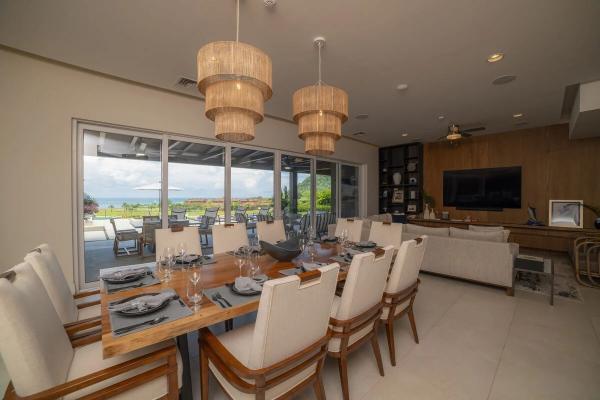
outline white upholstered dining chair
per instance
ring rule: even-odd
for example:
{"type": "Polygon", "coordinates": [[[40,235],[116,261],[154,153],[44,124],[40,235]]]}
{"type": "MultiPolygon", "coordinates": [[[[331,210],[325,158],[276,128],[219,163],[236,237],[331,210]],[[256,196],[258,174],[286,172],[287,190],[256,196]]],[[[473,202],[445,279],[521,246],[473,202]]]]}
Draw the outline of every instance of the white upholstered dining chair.
{"type": "Polygon", "coordinates": [[[383,301],[383,311],[381,317],[382,322],[385,324],[391,363],[394,367],[396,365],[395,356],[395,346],[393,329],[394,321],[404,315],[408,315],[415,342],[419,343],[416,325],[413,310],[413,304],[417,293],[419,282],[418,276],[428,240],[427,236],[424,236],[411,240],[403,242],[398,252],[384,292],[383,301]]]}
{"type": "Polygon", "coordinates": [[[224,224],[214,225],[212,229],[213,241],[213,254],[224,253],[228,251],[234,251],[243,246],[248,246],[249,244],[247,233],[246,224],[242,223],[237,223],[235,224],[224,224]]]}
{"type": "Polygon", "coordinates": [[[272,244],[277,242],[286,240],[286,236],[283,221],[279,219],[280,220],[266,221],[260,221],[256,223],[257,234],[259,239],[272,244]]]}
{"type": "Polygon", "coordinates": [[[397,250],[399,249],[402,242],[402,224],[397,223],[374,221],[371,224],[368,240],[377,243],[377,245],[382,246],[392,245],[397,250]]]}
{"type": "Polygon", "coordinates": [[[206,328],[201,331],[200,341],[201,353],[201,388],[202,400],[208,400],[209,370],[214,376],[221,387],[231,399],[287,399],[312,383],[317,399],[325,399],[321,375],[324,359],[327,353],[329,309],[333,300],[339,268],[339,264],[331,264],[303,274],[268,281],[264,284],[255,324],[246,325],[217,336],[206,328]]]}
{"type": "Polygon", "coordinates": [[[50,299],[63,324],[67,324],[92,318],[100,318],[100,302],[97,298],[83,303],[79,300],[99,295],[99,291],[96,290],[74,294],[72,293],[63,271],[55,254],[48,244],[42,244],[35,249],[29,252],[25,257],[25,261],[31,265],[41,280],[50,299]]]}
{"type": "Polygon", "coordinates": [[[184,243],[186,247],[186,254],[202,255],[199,231],[197,227],[172,227],[174,228],[156,229],[155,233],[156,249],[156,260],[158,261],[167,247],[171,247],[175,252],[179,243],[184,243]]]}
{"type": "Polygon", "coordinates": [[[178,368],[181,363],[174,341],[169,341],[124,355],[103,359],[100,333],[80,340],[73,332],[65,330],[39,277],[28,263],[23,263],[0,275],[0,354],[12,382],[7,390],[9,399],[59,399],[70,400],[88,395],[92,398],[109,398],[122,400],[135,398],[144,399],[177,399],[181,380],[181,372],[178,368]]]}
{"type": "Polygon", "coordinates": [[[388,275],[389,267],[394,250],[394,246],[386,246],[383,250],[383,254],[376,258],[375,254],[371,252],[355,255],[350,265],[342,295],[334,298],[331,314],[330,323],[332,331],[332,337],[328,346],[328,354],[338,360],[342,392],[344,400],[349,400],[349,393],[347,367],[348,354],[359,348],[369,340],[375,355],[380,375],[384,376],[383,366],[377,336],[377,332],[382,310],[382,297],[388,275]]]}
{"type": "Polygon", "coordinates": [[[352,242],[358,242],[361,240],[361,236],[363,221],[359,219],[347,218],[338,218],[337,221],[335,231],[335,236],[339,237],[341,233],[345,230],[348,232],[348,240],[352,242]]]}

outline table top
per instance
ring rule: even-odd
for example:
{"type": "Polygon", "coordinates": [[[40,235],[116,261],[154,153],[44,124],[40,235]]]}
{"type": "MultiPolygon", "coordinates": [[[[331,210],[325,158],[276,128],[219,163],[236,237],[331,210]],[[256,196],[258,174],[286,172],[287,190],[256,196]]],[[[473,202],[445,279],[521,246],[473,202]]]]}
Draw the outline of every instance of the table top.
{"type": "MultiPolygon", "coordinates": [[[[535,269],[522,266],[519,267],[515,266],[514,269],[518,271],[529,272],[541,274],[546,274],[551,275],[554,273],[553,268],[553,264],[552,259],[548,258],[543,258],[543,260],[544,270],[542,271],[535,269]]],[[[526,260],[530,259],[532,259],[527,256],[523,256],[521,255],[516,258],[521,258],[526,260]]]]}
{"type": "MultiPolygon", "coordinates": [[[[191,316],[179,319],[140,331],[119,337],[114,337],[111,331],[108,308],[110,302],[142,293],[153,292],[170,288],[175,290],[182,299],[187,302],[186,291],[187,280],[184,271],[174,271],[170,282],[108,294],[102,284],[101,289],[102,341],[104,359],[126,353],[169,339],[239,316],[258,310],[259,299],[241,305],[223,309],[214,304],[207,298],[203,297],[200,309],[191,316]]],[[[239,274],[239,268],[235,265],[236,257],[224,253],[213,256],[216,263],[202,266],[201,283],[203,288],[217,287],[234,281],[239,274]]],[[[272,278],[281,278],[280,270],[298,266],[309,258],[306,251],[298,257],[290,262],[280,262],[267,255],[261,256],[258,261],[263,273],[272,278]]],[[[334,262],[329,259],[341,252],[341,245],[335,244],[316,244],[318,255],[314,260],[321,262],[334,262]]],[[[341,269],[337,279],[342,280],[346,277],[348,265],[341,265],[341,269]]]]}

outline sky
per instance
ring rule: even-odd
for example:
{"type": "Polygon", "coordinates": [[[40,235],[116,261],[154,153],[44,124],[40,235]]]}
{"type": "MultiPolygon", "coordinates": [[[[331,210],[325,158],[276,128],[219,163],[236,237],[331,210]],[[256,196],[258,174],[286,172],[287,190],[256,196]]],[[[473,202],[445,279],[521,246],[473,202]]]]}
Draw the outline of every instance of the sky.
{"type": "MultiPolygon", "coordinates": [[[[156,183],[161,180],[161,167],[160,162],[155,161],[123,159],[89,156],[84,156],[84,191],[95,198],[121,197],[128,198],[139,198],[158,197],[156,192],[134,190],[135,187],[156,183]]],[[[180,198],[195,198],[200,197],[217,198],[224,197],[224,167],[169,163],[169,186],[182,188],[182,191],[170,191],[170,196],[180,198]]],[[[273,197],[273,171],[267,171],[237,168],[232,168],[232,198],[260,197],[273,197]]]]}

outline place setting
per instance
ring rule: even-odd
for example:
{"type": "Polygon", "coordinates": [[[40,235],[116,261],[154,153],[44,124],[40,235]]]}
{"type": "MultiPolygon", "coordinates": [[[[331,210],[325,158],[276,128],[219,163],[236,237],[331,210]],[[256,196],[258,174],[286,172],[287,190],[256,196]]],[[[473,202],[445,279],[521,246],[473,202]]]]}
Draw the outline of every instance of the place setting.
{"type": "Polygon", "coordinates": [[[173,289],[167,289],[157,292],[140,294],[112,302],[108,305],[110,324],[113,336],[120,336],[135,332],[192,315],[193,312],[185,303],[173,289]]]}
{"type": "Polygon", "coordinates": [[[138,265],[108,268],[100,270],[100,278],[104,283],[107,293],[111,294],[117,292],[159,284],[161,282],[156,276],[151,264],[140,264],[138,265]]]}

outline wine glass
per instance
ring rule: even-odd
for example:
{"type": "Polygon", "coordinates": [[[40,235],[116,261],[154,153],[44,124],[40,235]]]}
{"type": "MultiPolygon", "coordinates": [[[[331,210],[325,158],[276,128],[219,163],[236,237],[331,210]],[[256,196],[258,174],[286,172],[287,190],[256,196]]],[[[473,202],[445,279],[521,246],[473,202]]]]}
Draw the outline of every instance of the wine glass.
{"type": "Polygon", "coordinates": [[[188,279],[187,284],[187,297],[189,301],[193,304],[193,309],[195,313],[200,307],[199,304],[201,302],[203,294],[200,286],[201,278],[201,270],[200,266],[196,263],[191,263],[189,268],[187,272],[188,279]]]}
{"type": "Polygon", "coordinates": [[[177,245],[177,254],[179,258],[181,263],[185,266],[185,256],[187,252],[187,247],[185,243],[183,242],[179,242],[177,245]]]}
{"type": "Polygon", "coordinates": [[[245,262],[243,254],[239,253],[236,253],[236,266],[238,266],[239,270],[239,276],[242,277],[242,270],[244,266],[245,262]]]}
{"type": "Polygon", "coordinates": [[[166,247],[163,252],[163,257],[165,262],[168,267],[168,268],[172,268],[175,260],[174,261],[175,255],[175,251],[173,247],[166,247]]]}
{"type": "Polygon", "coordinates": [[[171,279],[171,269],[167,260],[162,256],[160,256],[158,261],[156,263],[156,271],[158,272],[160,279],[161,282],[166,283],[170,281],[171,279]]]}
{"type": "Polygon", "coordinates": [[[314,242],[310,241],[310,243],[308,246],[308,253],[310,257],[311,263],[315,263],[315,259],[318,254],[318,252],[314,242]]]}

